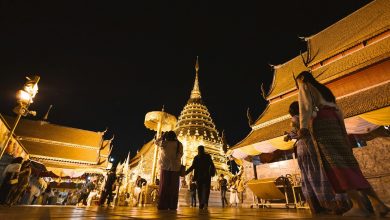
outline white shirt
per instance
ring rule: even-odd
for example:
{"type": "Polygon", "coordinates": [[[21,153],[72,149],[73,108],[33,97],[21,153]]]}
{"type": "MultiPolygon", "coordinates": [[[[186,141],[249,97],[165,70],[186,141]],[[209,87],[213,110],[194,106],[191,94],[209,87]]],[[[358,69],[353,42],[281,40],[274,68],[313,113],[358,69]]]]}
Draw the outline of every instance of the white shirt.
{"type": "Polygon", "coordinates": [[[165,141],[159,142],[159,140],[156,144],[160,147],[160,151],[159,162],[161,170],[174,171],[180,171],[181,159],[183,155],[183,148],[182,144],[178,141],[165,141]]]}
{"type": "Polygon", "coordinates": [[[299,107],[300,117],[300,128],[309,128],[309,123],[311,119],[316,117],[316,112],[314,112],[313,105],[317,106],[318,107],[323,106],[327,106],[334,107],[338,109],[337,105],[335,103],[326,101],[315,87],[310,84],[303,83],[302,81],[298,80],[299,89],[298,94],[299,107]]]}

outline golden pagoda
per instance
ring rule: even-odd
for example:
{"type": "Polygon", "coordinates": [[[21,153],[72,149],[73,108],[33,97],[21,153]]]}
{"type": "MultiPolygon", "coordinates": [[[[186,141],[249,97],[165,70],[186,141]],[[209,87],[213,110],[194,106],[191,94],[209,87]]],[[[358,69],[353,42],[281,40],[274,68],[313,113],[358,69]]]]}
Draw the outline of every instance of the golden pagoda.
{"type": "Polygon", "coordinates": [[[220,136],[206,106],[203,102],[199,86],[199,79],[198,75],[199,67],[198,57],[195,66],[196,73],[194,85],[189,99],[181,112],[174,130],[177,135],[179,140],[183,145],[184,151],[183,160],[183,164],[188,167],[191,166],[193,159],[197,154],[197,147],[201,145],[205,146],[205,151],[212,156],[215,165],[217,169],[217,173],[226,173],[227,171],[226,159],[222,148],[223,144],[222,138],[220,136]]]}

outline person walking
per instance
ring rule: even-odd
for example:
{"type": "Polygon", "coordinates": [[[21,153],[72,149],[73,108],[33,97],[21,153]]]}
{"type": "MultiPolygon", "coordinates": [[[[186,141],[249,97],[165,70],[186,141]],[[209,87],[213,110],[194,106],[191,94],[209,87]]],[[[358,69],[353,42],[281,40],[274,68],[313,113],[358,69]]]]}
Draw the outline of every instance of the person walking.
{"type": "Polygon", "coordinates": [[[226,198],[227,186],[228,184],[226,179],[225,179],[223,174],[220,174],[219,185],[219,186],[221,193],[222,207],[228,206],[228,202],[226,198]]]}
{"type": "Polygon", "coordinates": [[[216,173],[214,164],[210,155],[205,153],[204,146],[200,145],[198,148],[198,155],[194,157],[191,167],[186,170],[186,175],[194,170],[194,178],[196,182],[197,186],[199,203],[199,208],[207,210],[211,184],[211,179],[216,173]]]}
{"type": "Polygon", "coordinates": [[[178,205],[178,200],[180,179],[180,175],[181,159],[183,155],[183,147],[182,143],[178,140],[176,135],[174,131],[168,131],[162,135],[160,139],[156,140],[156,144],[160,147],[160,156],[159,158],[160,172],[159,195],[158,210],[176,210],[178,205]]]}
{"type": "Polygon", "coordinates": [[[324,169],[327,176],[333,188],[336,193],[347,193],[352,201],[352,208],[347,212],[343,216],[354,216],[359,217],[368,216],[369,213],[365,207],[364,202],[358,191],[369,198],[377,216],[385,216],[390,210],[379,198],[368,181],[364,178],[357,161],[353,154],[352,148],[348,138],[342,113],[336,102],[336,98],[329,88],[317,81],[309,71],[303,71],[295,79],[297,84],[298,90],[300,128],[298,131],[298,138],[312,138],[320,164],[324,169]]]}
{"type": "Polygon", "coordinates": [[[2,177],[3,181],[0,187],[0,205],[7,204],[9,204],[9,199],[11,198],[10,194],[13,188],[17,185],[18,181],[18,177],[21,167],[21,163],[23,162],[23,158],[22,157],[18,157],[14,159],[13,159],[10,164],[8,164],[3,172],[2,177]]]}
{"type": "Polygon", "coordinates": [[[190,176],[191,180],[189,188],[191,199],[191,207],[196,207],[196,197],[197,187],[196,182],[193,177],[194,176],[190,176]]]}

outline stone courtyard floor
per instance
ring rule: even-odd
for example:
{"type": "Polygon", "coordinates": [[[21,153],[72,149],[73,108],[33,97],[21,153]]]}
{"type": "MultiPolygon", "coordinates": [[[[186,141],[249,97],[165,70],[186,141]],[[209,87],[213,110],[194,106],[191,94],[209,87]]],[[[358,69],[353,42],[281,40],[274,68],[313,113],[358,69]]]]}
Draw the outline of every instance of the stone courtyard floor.
{"type": "MultiPolygon", "coordinates": [[[[200,212],[197,208],[181,207],[175,212],[171,211],[157,211],[157,209],[153,207],[136,208],[128,207],[106,208],[91,207],[87,208],[67,206],[17,206],[13,207],[0,207],[0,220],[35,220],[58,219],[70,219],[74,220],[95,219],[180,219],[243,219],[247,220],[258,219],[355,219],[360,219],[329,215],[312,216],[308,210],[282,209],[266,209],[224,208],[211,208],[206,212],[200,212]]],[[[363,219],[377,219],[373,216],[369,218],[360,218],[363,219]]]]}

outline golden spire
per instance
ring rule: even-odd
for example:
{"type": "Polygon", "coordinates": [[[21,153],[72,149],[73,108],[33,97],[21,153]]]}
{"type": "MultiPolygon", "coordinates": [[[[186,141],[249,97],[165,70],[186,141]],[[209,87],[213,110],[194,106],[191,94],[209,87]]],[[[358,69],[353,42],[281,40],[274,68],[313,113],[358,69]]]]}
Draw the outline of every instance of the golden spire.
{"type": "Polygon", "coordinates": [[[192,90],[190,98],[193,99],[197,99],[201,98],[201,95],[199,87],[198,74],[199,67],[198,56],[197,57],[197,58],[195,66],[196,74],[193,90],[192,90]]]}

